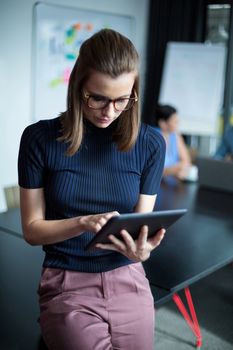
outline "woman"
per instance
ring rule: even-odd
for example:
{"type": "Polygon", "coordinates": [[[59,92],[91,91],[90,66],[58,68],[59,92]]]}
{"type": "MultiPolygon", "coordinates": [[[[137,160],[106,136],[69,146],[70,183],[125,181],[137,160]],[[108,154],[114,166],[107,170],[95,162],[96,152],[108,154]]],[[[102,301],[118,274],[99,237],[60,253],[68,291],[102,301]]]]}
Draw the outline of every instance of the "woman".
{"type": "Polygon", "coordinates": [[[172,176],[181,180],[182,180],[188,177],[191,167],[191,158],[189,154],[183,138],[178,131],[178,127],[179,119],[177,112],[175,108],[169,105],[158,105],[155,111],[155,125],[162,134],[166,142],[166,155],[165,159],[164,174],[165,178],[172,176]]]}
{"type": "Polygon", "coordinates": [[[147,239],[148,227],[142,226],[138,240],[134,241],[128,232],[121,230],[122,240],[110,235],[111,244],[99,244],[94,251],[85,251],[85,247],[90,240],[113,215],[129,212],[148,212],[153,210],[164,164],[165,144],[161,135],[148,126],[140,124],[138,109],[138,55],[132,43],[122,35],[112,30],[105,29],[97,33],[83,43],[78,58],[71,75],[68,88],[67,111],[57,118],[38,122],[26,128],[22,136],[19,154],[19,183],[20,187],[22,224],[25,239],[30,244],[43,245],[45,256],[39,288],[40,320],[42,334],[49,349],[60,350],[153,349],[154,316],[153,299],[141,262],[149,258],[151,253],[160,243],[164,235],[164,230],[160,230],[151,238],[147,239]]]}

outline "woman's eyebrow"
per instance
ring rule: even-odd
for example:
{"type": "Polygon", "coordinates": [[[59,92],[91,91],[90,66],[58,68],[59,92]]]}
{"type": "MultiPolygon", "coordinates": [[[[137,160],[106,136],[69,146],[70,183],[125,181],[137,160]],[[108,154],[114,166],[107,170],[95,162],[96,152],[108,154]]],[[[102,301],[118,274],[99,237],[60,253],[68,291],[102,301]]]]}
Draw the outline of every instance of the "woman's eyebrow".
{"type": "MultiPolygon", "coordinates": [[[[89,92],[88,94],[95,97],[99,97],[102,98],[100,97],[107,99],[112,99],[108,96],[107,96],[96,93],[89,92]]],[[[116,98],[113,99],[115,100],[123,98],[127,98],[132,95],[131,94],[130,92],[129,94],[127,94],[120,96],[116,98]]]]}

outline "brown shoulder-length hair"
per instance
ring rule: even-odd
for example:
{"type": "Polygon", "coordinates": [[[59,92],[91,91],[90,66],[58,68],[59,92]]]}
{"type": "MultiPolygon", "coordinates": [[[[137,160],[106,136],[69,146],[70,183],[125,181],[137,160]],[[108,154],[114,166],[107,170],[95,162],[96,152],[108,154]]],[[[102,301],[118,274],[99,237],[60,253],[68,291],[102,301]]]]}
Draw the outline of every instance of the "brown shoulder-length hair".
{"type": "MultiPolygon", "coordinates": [[[[109,75],[113,78],[125,73],[135,72],[135,80],[132,92],[132,97],[136,96],[139,101],[139,86],[138,69],[139,61],[138,54],[134,46],[130,40],[114,30],[107,29],[103,29],[93,35],[82,44],[80,49],[78,58],[72,70],[69,82],[67,98],[67,110],[61,114],[62,130],[62,135],[58,140],[70,143],[66,154],[72,155],[77,152],[82,142],[84,131],[82,103],[82,88],[93,70],[109,75]]],[[[140,122],[139,105],[137,101],[130,110],[123,111],[116,121],[116,128],[113,135],[113,141],[116,142],[118,149],[122,151],[128,151],[134,144],[137,138],[140,122]]]]}

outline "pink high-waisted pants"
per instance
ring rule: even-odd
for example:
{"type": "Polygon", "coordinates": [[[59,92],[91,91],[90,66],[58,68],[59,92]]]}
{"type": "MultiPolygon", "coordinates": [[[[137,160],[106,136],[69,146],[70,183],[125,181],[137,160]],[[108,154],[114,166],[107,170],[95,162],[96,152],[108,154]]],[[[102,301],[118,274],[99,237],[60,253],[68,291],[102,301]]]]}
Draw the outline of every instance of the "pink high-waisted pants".
{"type": "Polygon", "coordinates": [[[152,350],[154,342],[154,305],[148,281],[141,263],[137,263],[118,268],[108,272],[98,273],[87,273],[51,268],[43,268],[39,289],[40,312],[40,323],[42,335],[49,350],[152,350]]]}

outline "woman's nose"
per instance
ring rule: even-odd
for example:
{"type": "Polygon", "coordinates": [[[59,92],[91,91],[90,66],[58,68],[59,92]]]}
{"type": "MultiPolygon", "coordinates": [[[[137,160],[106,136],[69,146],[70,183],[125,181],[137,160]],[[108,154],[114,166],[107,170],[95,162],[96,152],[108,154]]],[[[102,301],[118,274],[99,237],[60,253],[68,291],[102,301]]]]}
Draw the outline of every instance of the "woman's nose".
{"type": "Polygon", "coordinates": [[[108,116],[111,116],[116,114],[116,109],[115,111],[114,103],[113,101],[109,101],[109,103],[103,108],[103,112],[106,114],[108,114],[108,116]]]}

